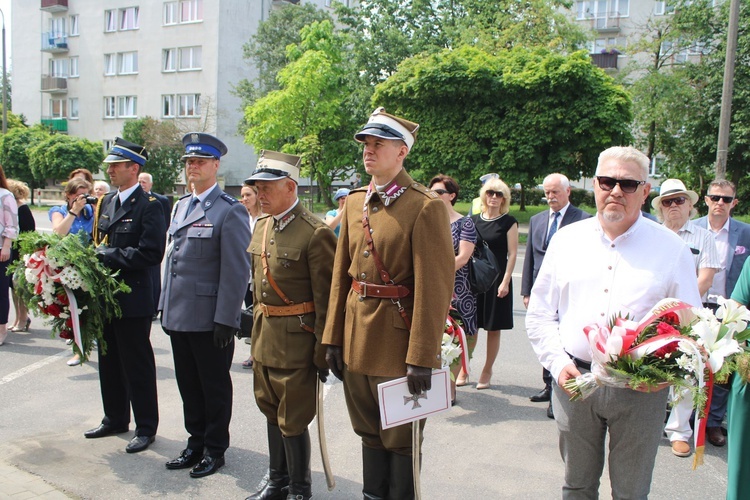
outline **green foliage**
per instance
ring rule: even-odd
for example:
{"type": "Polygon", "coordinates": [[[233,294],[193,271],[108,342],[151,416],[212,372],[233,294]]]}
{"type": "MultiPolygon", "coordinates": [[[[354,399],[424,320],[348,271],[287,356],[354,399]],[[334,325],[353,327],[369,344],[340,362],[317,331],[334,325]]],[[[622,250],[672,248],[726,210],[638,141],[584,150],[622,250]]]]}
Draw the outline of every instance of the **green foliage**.
{"type": "Polygon", "coordinates": [[[507,184],[535,185],[550,171],[558,171],[574,179],[593,175],[598,155],[605,147],[630,143],[631,102],[623,89],[601,70],[592,65],[588,54],[582,51],[566,56],[551,53],[547,50],[516,48],[493,55],[475,48],[465,46],[455,50],[446,50],[437,54],[416,56],[403,62],[396,73],[376,88],[372,102],[385,106],[388,111],[420,122],[421,126],[416,146],[407,160],[418,179],[424,179],[441,172],[451,175],[462,185],[473,185],[478,177],[487,172],[498,172],[507,184]]]}
{"type": "Polygon", "coordinates": [[[0,163],[3,167],[6,177],[16,179],[25,182],[32,188],[45,186],[45,178],[36,176],[30,167],[29,154],[33,147],[51,136],[47,129],[39,125],[30,128],[20,127],[9,129],[6,135],[0,137],[0,163]]]}
{"type": "Polygon", "coordinates": [[[122,315],[116,295],[120,293],[130,293],[130,288],[117,277],[120,271],[112,271],[100,263],[87,233],[83,231],[77,234],[69,234],[64,237],[51,233],[24,232],[15,243],[22,256],[43,255],[50,267],[49,274],[44,274],[47,285],[38,279],[30,281],[27,277],[25,259],[21,258],[9,267],[8,274],[13,276],[15,291],[28,306],[30,311],[40,314],[48,315],[52,325],[52,335],[72,331],[67,295],[60,277],[52,278],[53,275],[60,275],[64,268],[74,269],[80,278],[78,287],[71,285],[67,288],[75,297],[79,310],[83,352],[74,343],[74,351],[82,355],[83,361],[87,360],[96,339],[105,353],[107,348],[102,336],[104,323],[122,315]]]}
{"type": "Polygon", "coordinates": [[[86,139],[59,134],[55,134],[39,142],[28,150],[29,165],[35,179],[66,179],[71,171],[80,168],[86,168],[95,174],[99,171],[102,159],[102,152],[101,145],[86,139]]]}
{"type": "Polygon", "coordinates": [[[347,78],[344,62],[344,40],[335,34],[331,21],[313,22],[301,31],[301,44],[287,46],[287,54],[291,62],[277,74],[281,88],[270,92],[246,108],[245,119],[249,126],[244,139],[257,150],[270,149],[301,155],[303,159],[303,175],[313,177],[322,188],[322,192],[327,204],[333,206],[328,188],[334,180],[342,179],[349,169],[346,159],[351,158],[356,147],[351,138],[352,123],[347,102],[348,95],[345,91],[347,78]]]}
{"type": "Polygon", "coordinates": [[[181,141],[183,135],[172,120],[160,121],[149,116],[139,119],[125,122],[122,133],[123,139],[145,146],[148,152],[148,159],[142,171],[152,174],[154,184],[152,190],[158,193],[172,193],[174,185],[181,172],[183,165],[180,159],[184,152],[184,148],[181,141]]]}

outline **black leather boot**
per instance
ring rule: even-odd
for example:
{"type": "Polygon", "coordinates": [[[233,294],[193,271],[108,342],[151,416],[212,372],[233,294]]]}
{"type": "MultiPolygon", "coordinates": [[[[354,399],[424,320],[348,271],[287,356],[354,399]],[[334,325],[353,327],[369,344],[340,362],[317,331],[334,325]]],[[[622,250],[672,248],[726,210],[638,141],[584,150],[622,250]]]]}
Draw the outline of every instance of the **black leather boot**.
{"type": "Polygon", "coordinates": [[[309,432],[307,429],[301,435],[283,438],[286,454],[289,473],[289,490],[286,500],[307,500],[311,498],[311,471],[310,467],[311,447],[309,432]]]}
{"type": "Polygon", "coordinates": [[[415,499],[414,490],[414,481],[412,460],[412,456],[408,455],[401,455],[394,453],[389,453],[390,457],[389,492],[388,499],[411,500],[415,499]]]}
{"type": "Polygon", "coordinates": [[[363,496],[364,500],[384,500],[388,497],[389,485],[390,454],[387,450],[381,449],[376,449],[363,446],[362,452],[363,468],[363,496]]]}
{"type": "Polygon", "coordinates": [[[283,438],[279,427],[267,422],[267,428],[269,452],[269,468],[266,474],[258,486],[258,490],[252,495],[246,498],[246,500],[285,500],[289,481],[289,477],[283,438]]]}

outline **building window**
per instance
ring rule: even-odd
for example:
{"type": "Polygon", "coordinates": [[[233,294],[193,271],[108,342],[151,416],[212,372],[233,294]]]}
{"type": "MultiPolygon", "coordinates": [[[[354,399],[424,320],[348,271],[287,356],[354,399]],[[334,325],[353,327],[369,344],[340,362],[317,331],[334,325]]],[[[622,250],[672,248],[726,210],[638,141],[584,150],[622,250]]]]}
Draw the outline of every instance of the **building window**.
{"type": "Polygon", "coordinates": [[[70,98],[69,101],[69,109],[70,113],[69,118],[72,119],[78,119],[79,117],[79,103],[78,98],[70,98]]]}
{"type": "Polygon", "coordinates": [[[117,30],[117,10],[105,10],[105,32],[113,32],[117,30]]]}
{"type": "Polygon", "coordinates": [[[78,36],[79,34],[79,15],[71,15],[70,18],[70,36],[78,36]]]}
{"type": "Polygon", "coordinates": [[[106,139],[102,141],[103,145],[104,154],[106,154],[110,151],[114,144],[114,141],[110,139],[106,139]]]}
{"type": "Polygon", "coordinates": [[[50,99],[50,114],[51,118],[66,118],[66,99],[50,99]]]}
{"type": "Polygon", "coordinates": [[[49,30],[52,35],[56,38],[64,38],[66,35],[66,19],[63,17],[54,17],[49,19],[49,30]]]}
{"type": "Polygon", "coordinates": [[[127,117],[137,117],[137,96],[119,96],[118,101],[117,116],[122,118],[127,117]]]}
{"type": "Polygon", "coordinates": [[[131,74],[138,74],[138,51],[133,52],[126,52],[118,54],[118,74],[124,75],[131,74]]]}
{"type": "Polygon", "coordinates": [[[178,23],[178,1],[173,1],[171,2],[165,2],[163,6],[163,25],[172,25],[178,23]]]}
{"type": "Polygon", "coordinates": [[[203,0],[180,0],[180,23],[194,22],[202,20],[202,6],[203,0]]]}
{"type": "Polygon", "coordinates": [[[73,56],[75,57],[71,57],[69,61],[70,65],[70,71],[69,76],[70,78],[74,78],[79,77],[79,70],[78,66],[79,58],[78,56],[73,56]]]}
{"type": "Polygon", "coordinates": [[[612,0],[612,6],[611,10],[612,10],[610,17],[629,17],[629,8],[630,0],[612,0]]]}
{"type": "Polygon", "coordinates": [[[175,118],[175,95],[162,95],[162,118],[175,118]]]}
{"type": "Polygon", "coordinates": [[[111,76],[116,74],[116,64],[117,60],[116,58],[117,54],[105,54],[104,71],[104,75],[111,76]]]}
{"type": "Polygon", "coordinates": [[[177,96],[178,100],[178,117],[200,117],[200,106],[199,104],[200,94],[183,94],[177,96]]]}
{"type": "Polygon", "coordinates": [[[68,59],[49,59],[49,76],[54,77],[68,78],[68,59]]]}
{"type": "Polygon", "coordinates": [[[655,7],[654,14],[657,15],[663,15],[670,14],[674,12],[674,6],[672,1],[661,1],[657,0],[655,3],[655,7]]]}
{"type": "Polygon", "coordinates": [[[185,47],[179,48],[179,70],[183,71],[188,70],[194,70],[201,69],[201,60],[202,48],[199,46],[195,47],[185,47]]]}
{"type": "Polygon", "coordinates": [[[172,48],[168,49],[163,49],[163,53],[162,72],[172,72],[176,70],[176,49],[172,48]]]}
{"type": "Polygon", "coordinates": [[[138,29],[139,25],[139,7],[130,7],[128,8],[120,9],[120,30],[131,30],[138,29]]]}
{"type": "Polygon", "coordinates": [[[111,96],[104,96],[104,118],[115,118],[116,116],[115,101],[115,97],[111,96]]]}

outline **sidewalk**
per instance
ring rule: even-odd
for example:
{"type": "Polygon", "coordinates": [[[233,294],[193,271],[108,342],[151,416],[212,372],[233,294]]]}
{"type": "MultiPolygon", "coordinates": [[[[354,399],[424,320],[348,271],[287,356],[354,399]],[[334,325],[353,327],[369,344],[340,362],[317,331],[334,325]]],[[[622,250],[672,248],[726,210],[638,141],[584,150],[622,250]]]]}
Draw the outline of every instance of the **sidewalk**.
{"type": "Polygon", "coordinates": [[[0,499],[35,499],[58,500],[65,500],[78,497],[69,495],[57,489],[43,480],[40,476],[30,474],[4,462],[0,462],[0,499]]]}

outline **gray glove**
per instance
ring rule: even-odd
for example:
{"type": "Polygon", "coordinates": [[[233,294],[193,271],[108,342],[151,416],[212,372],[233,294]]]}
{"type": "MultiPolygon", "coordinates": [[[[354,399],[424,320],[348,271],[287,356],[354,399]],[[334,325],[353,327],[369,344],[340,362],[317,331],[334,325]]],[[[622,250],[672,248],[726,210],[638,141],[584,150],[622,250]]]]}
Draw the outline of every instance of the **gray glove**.
{"type": "Polygon", "coordinates": [[[218,323],[214,323],[214,331],[213,336],[214,346],[218,348],[225,348],[232,342],[236,329],[232,327],[218,323]]]}
{"type": "Polygon", "coordinates": [[[343,373],[342,373],[344,365],[343,359],[342,348],[339,346],[328,346],[326,352],[325,358],[327,363],[330,368],[331,373],[338,379],[343,381],[343,373]]]}
{"type": "Polygon", "coordinates": [[[406,375],[409,392],[413,395],[423,393],[431,389],[431,379],[432,369],[427,367],[423,367],[407,364],[407,375],[406,375]]]}

